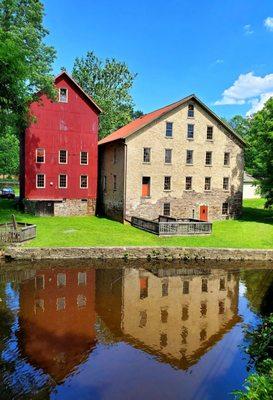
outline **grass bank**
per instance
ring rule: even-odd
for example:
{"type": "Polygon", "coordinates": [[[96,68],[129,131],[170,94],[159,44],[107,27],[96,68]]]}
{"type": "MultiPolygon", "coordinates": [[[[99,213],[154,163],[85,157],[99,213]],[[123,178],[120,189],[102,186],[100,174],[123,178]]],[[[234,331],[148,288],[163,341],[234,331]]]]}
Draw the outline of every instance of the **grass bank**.
{"type": "Polygon", "coordinates": [[[17,220],[27,222],[33,223],[37,225],[37,239],[24,244],[24,246],[31,247],[59,247],[82,246],[182,246],[197,247],[252,248],[266,249],[273,248],[273,210],[263,210],[264,201],[260,199],[256,200],[245,200],[243,214],[240,220],[217,221],[213,223],[213,232],[211,236],[193,237],[180,237],[160,238],[154,235],[135,228],[128,225],[124,225],[105,218],[91,217],[86,216],[80,217],[38,217],[21,213],[15,210],[13,201],[0,200],[0,222],[5,222],[10,219],[12,212],[16,215],[17,220]]]}

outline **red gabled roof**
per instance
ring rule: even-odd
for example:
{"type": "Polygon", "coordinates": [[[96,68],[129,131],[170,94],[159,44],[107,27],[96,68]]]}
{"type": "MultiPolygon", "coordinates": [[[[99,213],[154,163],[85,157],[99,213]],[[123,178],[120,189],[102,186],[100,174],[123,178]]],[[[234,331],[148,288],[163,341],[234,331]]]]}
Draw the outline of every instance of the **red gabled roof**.
{"type": "Polygon", "coordinates": [[[202,107],[220,123],[231,133],[235,136],[244,144],[244,140],[235,132],[233,130],[230,126],[225,123],[213,112],[193,94],[176,102],[142,116],[132,121],[126,125],[122,127],[116,131],[110,134],[101,140],[100,140],[98,144],[101,145],[114,141],[121,139],[124,139],[136,132],[142,128],[155,121],[169,112],[173,110],[187,102],[193,100],[198,103],[202,107]]]}
{"type": "Polygon", "coordinates": [[[68,78],[82,93],[87,100],[96,108],[99,113],[103,112],[102,111],[102,110],[96,103],[93,98],[86,93],[81,87],[66,71],[63,71],[55,77],[54,82],[56,83],[58,80],[64,76],[68,78]]]}

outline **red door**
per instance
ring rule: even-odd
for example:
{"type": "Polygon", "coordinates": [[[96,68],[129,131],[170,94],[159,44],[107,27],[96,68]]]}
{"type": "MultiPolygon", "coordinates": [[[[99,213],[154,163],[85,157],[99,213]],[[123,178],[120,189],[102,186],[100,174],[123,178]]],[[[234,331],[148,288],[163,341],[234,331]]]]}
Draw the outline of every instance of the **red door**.
{"type": "Polygon", "coordinates": [[[200,206],[200,215],[199,219],[202,221],[208,221],[208,206],[204,205],[200,206]]]}

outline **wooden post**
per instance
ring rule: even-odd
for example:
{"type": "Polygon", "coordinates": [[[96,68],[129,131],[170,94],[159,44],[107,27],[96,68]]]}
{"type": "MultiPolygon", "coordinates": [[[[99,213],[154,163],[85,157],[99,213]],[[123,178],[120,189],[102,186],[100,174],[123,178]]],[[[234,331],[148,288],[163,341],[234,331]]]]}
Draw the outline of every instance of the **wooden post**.
{"type": "Polygon", "coordinates": [[[12,214],[12,222],[14,230],[17,231],[17,225],[16,221],[15,216],[16,215],[12,214]]]}

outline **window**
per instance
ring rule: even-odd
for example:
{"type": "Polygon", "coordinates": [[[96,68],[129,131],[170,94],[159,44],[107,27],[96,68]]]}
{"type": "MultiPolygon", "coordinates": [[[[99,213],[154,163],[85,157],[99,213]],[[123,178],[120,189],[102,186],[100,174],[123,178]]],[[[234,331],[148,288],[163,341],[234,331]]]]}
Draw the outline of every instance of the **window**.
{"type": "Polygon", "coordinates": [[[139,314],[139,326],[140,328],[144,328],[146,326],[147,322],[147,312],[145,309],[144,311],[140,311],[139,314]]]}
{"type": "Polygon", "coordinates": [[[162,283],[162,297],[168,296],[168,280],[164,280],[162,283]]]}
{"type": "Polygon", "coordinates": [[[170,216],[170,203],[164,203],[163,206],[163,215],[166,216],[170,216]]]}
{"type": "Polygon", "coordinates": [[[182,344],[186,344],[187,343],[188,329],[186,327],[182,327],[181,332],[182,344]]]}
{"type": "Polygon", "coordinates": [[[193,150],[187,150],[186,153],[186,164],[191,165],[193,164],[193,150]]]}
{"type": "Polygon", "coordinates": [[[37,148],[39,149],[36,149],[36,162],[39,163],[44,163],[45,161],[45,149],[41,148],[37,148]]]}
{"type": "Polygon", "coordinates": [[[80,156],[80,164],[83,165],[88,165],[88,152],[84,151],[81,151],[80,156]]]}
{"type": "Polygon", "coordinates": [[[220,279],[219,290],[222,291],[226,289],[225,284],[225,278],[223,277],[221,278],[220,279]]]}
{"type": "Polygon", "coordinates": [[[63,174],[59,175],[59,188],[67,188],[67,175],[63,174]]]}
{"type": "Polygon", "coordinates": [[[189,118],[193,118],[194,116],[194,106],[193,104],[189,104],[188,107],[188,116],[189,118]]]}
{"type": "Polygon", "coordinates": [[[117,160],[117,148],[115,147],[113,151],[113,164],[116,164],[117,160]]]}
{"type": "Polygon", "coordinates": [[[166,137],[172,137],[173,135],[173,123],[171,122],[166,122],[166,137]]]}
{"type": "Polygon", "coordinates": [[[57,276],[57,286],[59,287],[66,286],[66,274],[64,273],[58,273],[57,276]]]}
{"type": "Polygon", "coordinates": [[[81,175],[80,178],[80,188],[88,188],[88,176],[86,175],[81,175]]]}
{"type": "Polygon", "coordinates": [[[183,281],[183,294],[189,294],[189,281],[183,281]]]}
{"type": "Polygon", "coordinates": [[[107,178],[105,175],[103,178],[103,191],[106,192],[107,190],[107,178]]]}
{"type": "Polygon", "coordinates": [[[36,177],[36,187],[39,188],[45,188],[45,175],[43,174],[37,174],[36,177]]]}
{"type": "Polygon", "coordinates": [[[77,307],[80,308],[84,308],[86,306],[87,302],[86,296],[85,296],[81,294],[80,293],[77,297],[77,307]]]}
{"type": "Polygon", "coordinates": [[[222,204],[222,215],[227,215],[228,213],[228,203],[226,202],[222,204]]]}
{"type": "Polygon", "coordinates": [[[229,190],[229,177],[224,177],[223,180],[223,189],[225,190],[229,190]]]}
{"type": "Polygon", "coordinates": [[[218,304],[219,308],[219,314],[224,314],[225,310],[225,305],[224,300],[220,301],[219,302],[219,306],[218,304]]]}
{"type": "Polygon", "coordinates": [[[194,137],[194,125],[192,124],[188,124],[187,129],[187,138],[189,139],[193,139],[194,137]]]}
{"type": "Polygon", "coordinates": [[[171,177],[169,176],[165,176],[164,179],[164,190],[166,191],[171,190],[171,177]]]}
{"type": "Polygon", "coordinates": [[[57,298],[56,305],[57,311],[59,311],[64,310],[66,305],[65,298],[66,297],[60,297],[62,298],[57,298]]]}
{"type": "Polygon", "coordinates": [[[44,275],[39,275],[35,277],[35,289],[40,290],[45,288],[45,282],[44,275]]]}
{"type": "Polygon", "coordinates": [[[165,333],[161,333],[160,336],[160,344],[161,348],[163,348],[167,346],[168,342],[167,334],[165,333]]]}
{"type": "Polygon", "coordinates": [[[116,191],[117,189],[117,175],[113,175],[113,190],[116,191]]]}
{"type": "Polygon", "coordinates": [[[213,126],[207,126],[207,140],[213,140],[213,126]]]}
{"type": "Polygon", "coordinates": [[[167,164],[171,164],[172,162],[172,149],[165,149],[165,163],[167,164]]]}
{"type": "Polygon", "coordinates": [[[184,321],[188,320],[189,316],[189,309],[188,305],[186,305],[182,307],[182,321],[184,321]]]}
{"type": "Polygon", "coordinates": [[[59,163],[62,164],[67,164],[67,151],[65,150],[60,150],[59,153],[59,163]]]}
{"type": "Polygon", "coordinates": [[[186,177],[185,184],[185,190],[192,190],[192,177],[186,177]]]}
{"type": "Polygon", "coordinates": [[[200,332],[200,341],[205,341],[207,337],[207,332],[205,328],[203,328],[200,332]]]}
{"type": "Polygon", "coordinates": [[[205,191],[210,191],[211,189],[211,177],[205,177],[205,191]]]}
{"type": "Polygon", "coordinates": [[[229,166],[230,164],[230,154],[229,152],[225,152],[224,155],[224,164],[225,166],[229,166]]]}
{"type": "Polygon", "coordinates": [[[161,310],[161,322],[163,323],[167,323],[168,321],[168,309],[166,307],[162,307],[161,310]]]}
{"type": "Polygon", "coordinates": [[[78,272],[78,286],[85,286],[87,281],[87,279],[86,272],[78,272]]]}
{"type": "Polygon", "coordinates": [[[151,181],[150,177],[142,177],[142,197],[149,197],[150,195],[150,179],[151,181]]]}
{"type": "Polygon", "coordinates": [[[148,277],[141,277],[139,278],[140,288],[140,299],[144,299],[144,298],[148,297],[148,277]]]}
{"type": "Polygon", "coordinates": [[[200,315],[201,317],[205,317],[207,313],[207,305],[206,301],[202,301],[200,307],[200,315]]]}
{"type": "Polygon", "coordinates": [[[149,148],[145,147],[144,149],[143,147],[143,162],[146,163],[150,163],[151,159],[151,148],[149,148]]]}
{"type": "Polygon", "coordinates": [[[211,151],[207,151],[206,153],[205,164],[208,165],[212,165],[212,153],[211,151]]]}
{"type": "Polygon", "coordinates": [[[64,103],[68,102],[68,89],[64,88],[60,88],[59,91],[59,102],[64,102],[64,103]]]}
{"type": "Polygon", "coordinates": [[[208,280],[206,279],[202,279],[202,287],[201,285],[202,292],[208,292],[208,280]]]}
{"type": "Polygon", "coordinates": [[[45,309],[44,304],[44,299],[36,299],[34,305],[34,310],[35,314],[40,311],[44,312],[45,309]]]}

